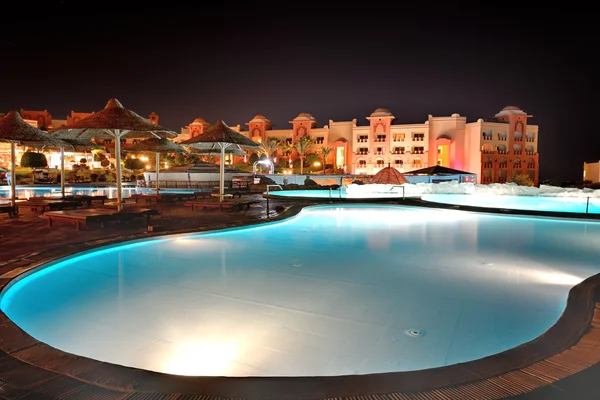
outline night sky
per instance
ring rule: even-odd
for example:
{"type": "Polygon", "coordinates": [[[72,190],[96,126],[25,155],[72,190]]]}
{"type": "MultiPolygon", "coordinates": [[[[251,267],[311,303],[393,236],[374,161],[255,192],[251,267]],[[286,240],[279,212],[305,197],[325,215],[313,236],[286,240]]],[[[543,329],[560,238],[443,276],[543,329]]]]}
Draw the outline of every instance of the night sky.
{"type": "Polygon", "coordinates": [[[497,2],[484,8],[423,2],[408,7],[402,2],[335,3],[338,10],[322,1],[286,2],[246,1],[239,4],[227,2],[159,2],[159,8],[146,1],[134,9],[129,2],[101,2],[47,1],[38,6],[3,5],[0,29],[0,113],[12,110],[48,110],[55,119],[65,119],[72,110],[78,112],[100,111],[111,97],[118,98],[125,107],[147,118],[150,112],[159,113],[159,124],[177,132],[200,116],[213,123],[222,118],[228,125],[243,125],[259,112],[271,119],[277,129],[291,129],[290,121],[303,111],[313,114],[320,128],[333,121],[357,119],[358,125],[368,125],[367,117],[378,107],[388,108],[394,115],[396,124],[425,122],[429,114],[444,117],[458,112],[470,122],[491,117],[507,105],[515,105],[533,116],[528,123],[539,125],[540,180],[582,180],[583,162],[600,161],[600,133],[591,125],[599,104],[592,92],[598,85],[593,13],[587,9],[529,8],[519,2],[497,2]]]}

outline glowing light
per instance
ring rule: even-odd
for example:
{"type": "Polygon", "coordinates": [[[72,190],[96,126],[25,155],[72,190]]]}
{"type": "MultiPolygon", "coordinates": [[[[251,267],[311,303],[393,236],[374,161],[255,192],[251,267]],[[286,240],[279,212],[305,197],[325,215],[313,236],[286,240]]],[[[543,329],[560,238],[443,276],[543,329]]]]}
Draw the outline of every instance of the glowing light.
{"type": "Polygon", "coordinates": [[[169,359],[165,361],[163,370],[168,371],[173,374],[192,376],[213,376],[226,375],[227,372],[238,352],[237,346],[231,343],[220,340],[190,340],[179,344],[169,359]]]}

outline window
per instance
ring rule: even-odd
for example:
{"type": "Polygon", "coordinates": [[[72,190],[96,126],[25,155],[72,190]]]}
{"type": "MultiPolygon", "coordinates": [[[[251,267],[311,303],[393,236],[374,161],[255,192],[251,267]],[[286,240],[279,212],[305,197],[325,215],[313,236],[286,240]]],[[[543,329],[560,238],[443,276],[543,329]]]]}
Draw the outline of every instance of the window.
{"type": "Polygon", "coordinates": [[[368,135],[359,135],[357,141],[360,142],[364,143],[368,142],[368,135]]]}
{"type": "Polygon", "coordinates": [[[377,155],[383,155],[384,151],[384,148],[382,147],[377,147],[375,153],[377,155]]]}
{"type": "Polygon", "coordinates": [[[383,134],[378,134],[376,137],[375,142],[385,142],[386,140],[386,136],[385,134],[381,135],[383,134]]]}
{"type": "Polygon", "coordinates": [[[424,152],[424,147],[420,146],[413,146],[412,153],[415,154],[423,154],[424,152]]]}
{"type": "Polygon", "coordinates": [[[412,133],[412,140],[415,141],[423,141],[424,139],[424,133],[412,133]]]}
{"type": "Polygon", "coordinates": [[[366,168],[366,160],[362,160],[362,159],[358,161],[358,167],[361,168],[366,168]]]}
{"type": "Polygon", "coordinates": [[[384,160],[382,159],[377,159],[376,162],[376,167],[379,168],[383,168],[384,166],[384,160]]]}
{"type": "Polygon", "coordinates": [[[405,148],[403,147],[394,147],[392,151],[392,154],[404,154],[405,150],[405,148]]]}
{"type": "Polygon", "coordinates": [[[318,144],[324,144],[324,137],[317,137],[315,141],[317,145],[318,144]]]}
{"type": "Polygon", "coordinates": [[[367,155],[369,153],[369,149],[365,147],[362,147],[357,149],[357,154],[363,155],[367,155]]]}
{"type": "Polygon", "coordinates": [[[393,134],[393,141],[404,141],[405,139],[405,134],[403,133],[393,134]]]}
{"type": "Polygon", "coordinates": [[[492,140],[493,136],[493,134],[492,130],[486,130],[488,131],[483,131],[483,140],[492,140]]]}
{"type": "Polygon", "coordinates": [[[403,166],[403,160],[399,159],[398,159],[394,160],[395,167],[396,166],[403,166]]]}
{"type": "Polygon", "coordinates": [[[285,144],[292,144],[292,138],[286,138],[285,142],[287,143],[285,144]]]}

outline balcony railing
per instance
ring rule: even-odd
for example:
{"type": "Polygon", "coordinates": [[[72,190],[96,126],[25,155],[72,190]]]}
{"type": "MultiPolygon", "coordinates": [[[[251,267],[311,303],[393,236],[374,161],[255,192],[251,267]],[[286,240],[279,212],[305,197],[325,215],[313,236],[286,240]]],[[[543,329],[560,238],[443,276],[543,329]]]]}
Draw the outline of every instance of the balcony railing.
{"type": "Polygon", "coordinates": [[[406,152],[404,151],[391,151],[390,154],[396,154],[396,155],[400,154],[404,154],[406,152]]]}

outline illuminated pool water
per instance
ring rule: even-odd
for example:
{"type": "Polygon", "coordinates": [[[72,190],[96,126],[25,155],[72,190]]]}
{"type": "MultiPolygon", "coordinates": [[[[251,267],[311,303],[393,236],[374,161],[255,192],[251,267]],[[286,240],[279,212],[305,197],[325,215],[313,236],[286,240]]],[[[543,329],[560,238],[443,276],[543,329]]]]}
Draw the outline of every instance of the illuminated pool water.
{"type": "Polygon", "coordinates": [[[239,229],[161,237],[107,247],[56,262],[7,286],[0,298],[0,309],[30,335],[63,351],[121,365],[174,374],[228,376],[309,376],[357,374],[417,370],[465,362],[498,353],[536,338],[556,322],[563,311],[570,288],[598,271],[600,256],[600,223],[593,221],[507,216],[415,207],[355,204],[311,206],[289,220],[239,229]]]}
{"type": "MultiPolygon", "coordinates": [[[[16,186],[16,194],[18,198],[47,197],[59,197],[63,195],[60,186],[16,186]]],[[[117,198],[117,190],[116,186],[112,187],[98,186],[100,187],[86,186],[66,186],[65,191],[65,195],[104,195],[110,198],[117,198]]],[[[123,198],[127,198],[134,194],[152,194],[156,193],[156,188],[128,186],[123,186],[122,190],[123,198]]],[[[159,193],[191,193],[204,190],[202,189],[187,189],[183,188],[175,189],[161,188],[159,193]]],[[[7,200],[11,197],[10,186],[0,186],[0,200],[7,200]]]]}
{"type": "Polygon", "coordinates": [[[504,208],[504,209],[558,212],[600,214],[600,197],[582,197],[584,196],[572,197],[538,196],[512,195],[484,195],[462,194],[423,194],[420,199],[431,202],[481,207],[504,208]]]}

